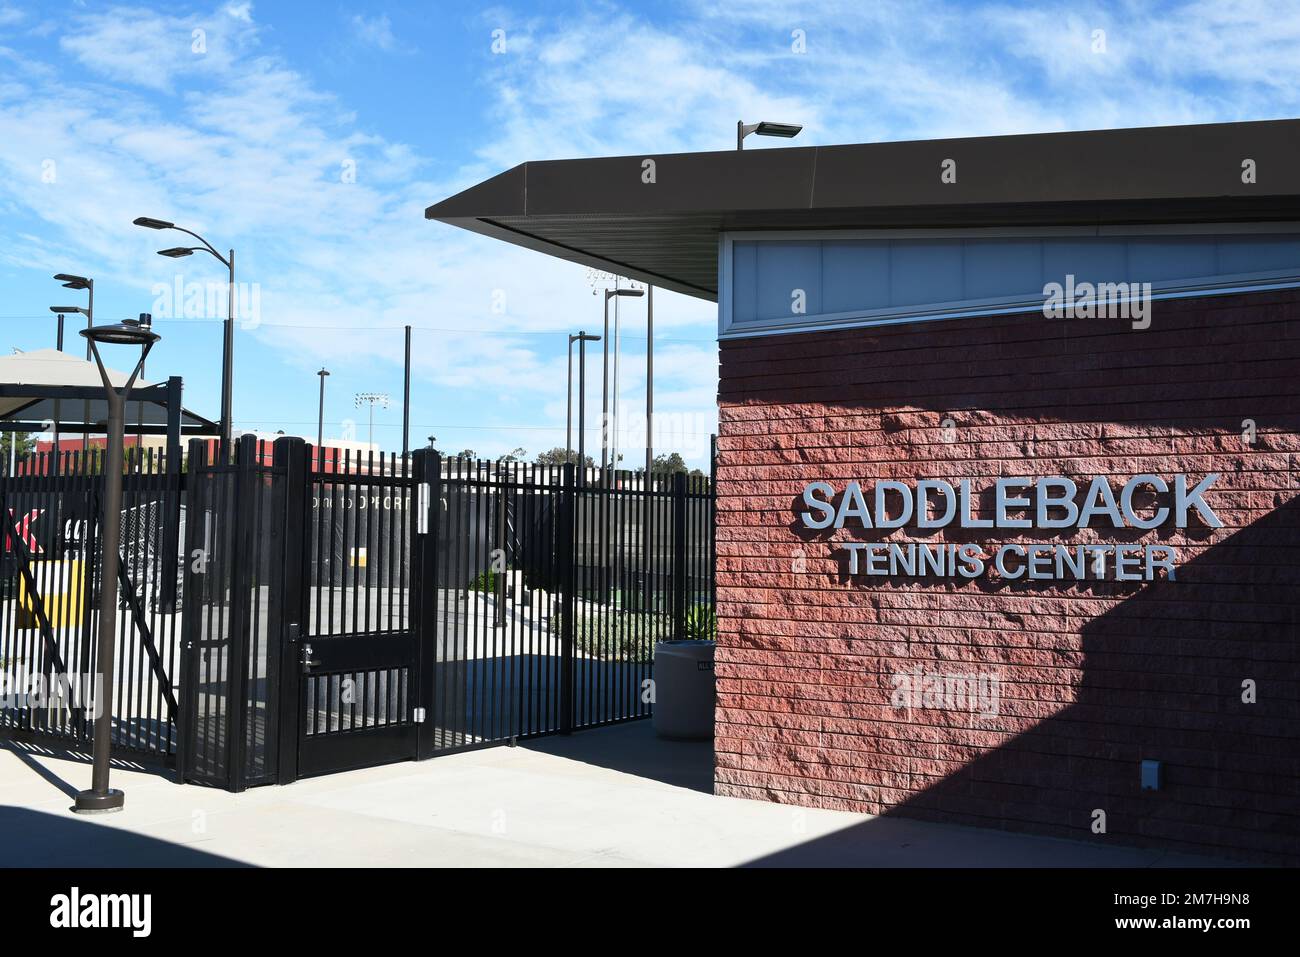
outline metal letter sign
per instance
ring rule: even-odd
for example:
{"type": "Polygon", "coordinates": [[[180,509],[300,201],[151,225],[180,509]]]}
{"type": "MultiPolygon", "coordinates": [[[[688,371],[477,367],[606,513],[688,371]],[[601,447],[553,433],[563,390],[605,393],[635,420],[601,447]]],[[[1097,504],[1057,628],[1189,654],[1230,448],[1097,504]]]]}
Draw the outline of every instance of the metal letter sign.
{"type": "MultiPolygon", "coordinates": [[[[1193,485],[1181,472],[1168,481],[1158,475],[1142,474],[1130,478],[1117,495],[1106,477],[1095,477],[1085,487],[1069,477],[997,478],[992,487],[993,517],[977,518],[974,502],[980,497],[966,478],[955,485],[942,479],[924,479],[911,486],[899,481],[881,481],[868,491],[853,480],[840,491],[824,480],[807,483],[802,494],[801,524],[811,530],[838,529],[855,525],[862,529],[939,528],[943,527],[1045,530],[1103,528],[1151,530],[1172,522],[1175,528],[1186,528],[1193,517],[1211,529],[1224,525],[1204,498],[1220,475],[1211,473],[1193,485]]],[[[1057,580],[1112,577],[1119,581],[1153,581],[1161,570],[1174,581],[1178,550],[1170,545],[1110,544],[1008,543],[997,546],[990,557],[980,545],[926,542],[835,542],[832,547],[847,553],[847,573],[871,577],[924,576],[976,578],[990,566],[1004,579],[1057,580]]]]}

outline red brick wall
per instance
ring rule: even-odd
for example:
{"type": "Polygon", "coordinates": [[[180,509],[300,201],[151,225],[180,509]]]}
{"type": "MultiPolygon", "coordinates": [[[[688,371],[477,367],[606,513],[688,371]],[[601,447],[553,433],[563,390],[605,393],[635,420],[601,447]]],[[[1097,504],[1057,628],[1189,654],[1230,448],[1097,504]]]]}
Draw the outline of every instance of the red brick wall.
{"type": "Polygon", "coordinates": [[[716,791],[721,794],[1043,833],[1113,844],[1146,845],[1262,860],[1300,860],[1300,292],[1154,302],[1151,329],[1135,332],[1126,321],[1009,316],[723,341],[721,351],[717,550],[719,627],[716,791]],[[945,530],[921,540],[915,530],[810,532],[797,522],[805,483],[938,478],[989,486],[999,476],[1129,477],[1143,473],[1222,473],[1208,500],[1226,527],[1153,530],[945,530]],[[831,538],[888,541],[1161,542],[1179,548],[1177,580],[1150,583],[846,578],[843,553],[831,553],[831,538]],[[959,710],[891,707],[894,674],[919,666],[925,671],[998,674],[1002,694],[997,717],[987,720],[959,710]],[[1159,793],[1139,790],[1141,759],[1162,760],[1165,778],[1159,793]],[[1242,682],[1256,682],[1258,702],[1242,702],[1242,682]],[[1092,833],[1095,809],[1106,812],[1106,834],[1092,833]],[[1242,439],[1245,419],[1257,424],[1254,445],[1242,439]],[[947,415],[956,425],[947,442],[940,423],[947,415]]]}

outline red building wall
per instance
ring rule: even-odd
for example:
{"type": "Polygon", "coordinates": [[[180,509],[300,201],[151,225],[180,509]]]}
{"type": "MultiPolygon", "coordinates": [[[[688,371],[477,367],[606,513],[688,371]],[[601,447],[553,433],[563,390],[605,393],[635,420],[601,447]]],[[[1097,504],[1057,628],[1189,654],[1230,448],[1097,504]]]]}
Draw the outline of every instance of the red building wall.
{"type": "Polygon", "coordinates": [[[721,342],[718,530],[717,793],[729,795],[1042,833],[1114,844],[1149,845],[1268,861],[1300,860],[1300,292],[1155,301],[1150,329],[1137,332],[1124,320],[1048,320],[1037,314],[730,340],[721,342]],[[812,532],[798,522],[806,483],[940,478],[986,488],[998,477],[1059,475],[1082,478],[1179,474],[1222,473],[1208,500],[1226,527],[1042,530],[944,529],[922,540],[917,530],[812,532]],[[1158,542],[1179,548],[1177,580],[1146,583],[849,578],[831,539],[872,541],[1158,542]],[[893,707],[896,674],[914,669],[951,674],[996,673],[1001,693],[996,718],[949,708],[893,707]],[[1143,758],[1163,761],[1164,783],[1156,793],[1139,789],[1139,764],[1143,758]],[[1256,703],[1242,701],[1245,681],[1256,683],[1256,703]],[[1097,809],[1105,812],[1105,834],[1094,833],[1097,809]]]}

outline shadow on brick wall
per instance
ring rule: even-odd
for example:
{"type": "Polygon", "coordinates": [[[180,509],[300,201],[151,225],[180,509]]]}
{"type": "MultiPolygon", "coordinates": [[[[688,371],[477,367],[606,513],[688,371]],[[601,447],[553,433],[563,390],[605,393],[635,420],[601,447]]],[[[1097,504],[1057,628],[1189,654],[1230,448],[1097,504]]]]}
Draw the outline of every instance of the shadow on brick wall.
{"type": "MultiPolygon", "coordinates": [[[[1299,566],[1281,561],[1300,535],[1300,498],[1294,498],[1260,520],[1215,544],[1178,569],[1178,580],[1152,583],[1081,628],[1083,660],[1076,701],[1028,731],[1005,739],[997,747],[890,808],[885,813],[1119,844],[1170,847],[1300,864],[1300,745],[1300,667],[1297,663],[1299,566]],[[1163,780],[1157,792],[1140,789],[1141,761],[1160,761],[1163,780]],[[1093,833],[1099,811],[1104,813],[1105,833],[1093,833]],[[1253,683],[1255,702],[1248,703],[1248,683],[1253,683]],[[1192,589],[1198,601],[1185,600],[1192,589]]],[[[1014,714],[1024,701],[1025,687],[1003,682],[999,714],[1014,714]]],[[[971,717],[968,727],[997,731],[999,720],[971,717]]]]}

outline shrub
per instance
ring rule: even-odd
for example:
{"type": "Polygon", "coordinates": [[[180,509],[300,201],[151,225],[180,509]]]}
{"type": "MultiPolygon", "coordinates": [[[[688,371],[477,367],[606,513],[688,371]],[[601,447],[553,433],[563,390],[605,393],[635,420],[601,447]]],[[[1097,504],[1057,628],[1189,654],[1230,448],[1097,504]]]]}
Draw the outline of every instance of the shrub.
{"type": "Polygon", "coordinates": [[[717,629],[716,614],[713,605],[698,605],[687,613],[684,625],[685,637],[689,639],[716,641],[717,629]]]}

